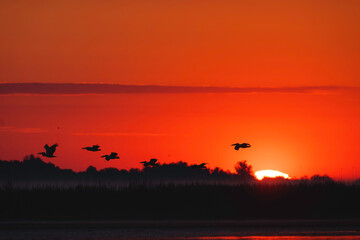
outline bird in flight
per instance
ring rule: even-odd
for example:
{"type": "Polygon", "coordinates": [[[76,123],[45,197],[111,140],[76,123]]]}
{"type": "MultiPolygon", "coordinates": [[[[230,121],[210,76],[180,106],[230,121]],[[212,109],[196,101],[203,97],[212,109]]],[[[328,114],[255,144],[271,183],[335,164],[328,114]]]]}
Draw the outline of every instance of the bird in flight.
{"type": "Polygon", "coordinates": [[[148,167],[149,166],[153,167],[155,166],[159,166],[159,164],[155,162],[157,162],[157,159],[153,158],[148,161],[139,162],[142,163],[144,167],[148,167]]]}
{"type": "Polygon", "coordinates": [[[81,148],[86,150],[89,151],[95,152],[98,151],[102,150],[98,148],[100,148],[101,147],[98,145],[92,145],[94,146],[89,147],[91,146],[87,147],[81,148]]]}
{"type": "Polygon", "coordinates": [[[54,156],[54,153],[58,144],[55,144],[50,147],[49,146],[47,143],[44,147],[45,148],[45,152],[41,152],[37,154],[40,154],[45,157],[52,158],[57,156],[54,156]]]}
{"type": "Polygon", "coordinates": [[[207,167],[205,165],[208,163],[202,163],[200,164],[194,164],[193,167],[195,168],[204,169],[207,167]]]}
{"type": "Polygon", "coordinates": [[[235,147],[233,148],[238,151],[240,148],[248,148],[252,146],[248,143],[244,143],[240,144],[241,143],[237,143],[230,145],[235,147]]]}
{"type": "Polygon", "coordinates": [[[108,161],[112,159],[119,159],[118,153],[114,152],[110,152],[112,153],[109,155],[104,155],[100,157],[105,158],[106,161],[108,161]]]}

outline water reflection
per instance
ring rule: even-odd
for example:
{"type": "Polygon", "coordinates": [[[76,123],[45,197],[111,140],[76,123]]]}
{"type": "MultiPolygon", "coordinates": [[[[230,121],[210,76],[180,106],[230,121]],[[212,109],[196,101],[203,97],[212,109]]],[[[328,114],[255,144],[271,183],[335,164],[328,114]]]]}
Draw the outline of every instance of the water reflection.
{"type": "Polygon", "coordinates": [[[143,239],[162,240],[248,240],[273,240],[277,239],[284,240],[293,240],[297,239],[304,240],[323,240],[327,239],[332,240],[360,240],[360,231],[300,231],[296,232],[290,231],[273,231],[269,229],[257,231],[237,231],[226,229],[213,231],[209,229],[123,229],[119,230],[109,229],[107,230],[81,229],[75,230],[10,230],[0,231],[0,240],[139,240],[143,239]],[[289,235],[283,235],[287,233],[289,235]]]}
{"type": "Polygon", "coordinates": [[[273,240],[277,239],[284,240],[293,240],[297,239],[302,240],[338,240],[342,239],[340,240],[352,239],[350,240],[360,239],[360,236],[239,236],[229,236],[223,237],[225,236],[221,236],[219,237],[207,237],[189,238],[187,239],[196,240],[194,239],[209,240],[273,240]]]}

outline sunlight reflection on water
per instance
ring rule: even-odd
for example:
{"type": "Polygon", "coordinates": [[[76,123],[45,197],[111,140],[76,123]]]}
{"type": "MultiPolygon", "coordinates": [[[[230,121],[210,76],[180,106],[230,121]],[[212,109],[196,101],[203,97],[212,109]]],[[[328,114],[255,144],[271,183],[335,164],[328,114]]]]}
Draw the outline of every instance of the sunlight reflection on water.
{"type": "Polygon", "coordinates": [[[128,229],[116,230],[112,229],[104,230],[83,229],[81,230],[22,230],[0,231],[0,240],[82,240],[138,240],[142,239],[163,240],[248,240],[273,240],[277,239],[284,240],[293,240],[297,239],[304,240],[323,240],[327,239],[332,240],[360,240],[360,231],[329,231],[295,232],[287,233],[292,235],[284,235],[285,232],[279,232],[279,235],[268,233],[270,232],[238,232],[230,235],[231,232],[224,231],[221,233],[213,233],[209,234],[210,230],[207,232],[199,231],[194,229],[190,230],[180,229],[168,229],[164,231],[164,229],[128,229]],[[269,235],[267,236],[259,236],[262,234],[269,235]]]}
{"type": "Polygon", "coordinates": [[[347,239],[351,240],[360,239],[360,236],[239,236],[229,236],[223,237],[225,236],[221,236],[219,237],[206,237],[190,238],[188,239],[215,240],[273,240],[277,239],[286,240],[293,240],[297,239],[302,240],[323,240],[327,239],[332,240],[338,240],[342,239],[346,240],[347,239]]]}

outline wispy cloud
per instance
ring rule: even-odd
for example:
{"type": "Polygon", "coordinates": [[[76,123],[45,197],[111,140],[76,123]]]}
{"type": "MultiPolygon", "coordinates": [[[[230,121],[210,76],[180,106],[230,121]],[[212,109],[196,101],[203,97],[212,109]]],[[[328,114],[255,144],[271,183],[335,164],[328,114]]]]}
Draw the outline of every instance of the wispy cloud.
{"type": "Polygon", "coordinates": [[[46,130],[39,128],[21,128],[10,126],[3,126],[1,127],[0,128],[0,133],[2,132],[25,133],[37,133],[46,132],[46,130]]]}
{"type": "Polygon", "coordinates": [[[171,86],[149,85],[125,85],[119,84],[75,83],[0,83],[0,95],[19,94],[38,94],[42,95],[46,94],[53,95],[94,94],[148,94],[152,93],[165,94],[203,93],[332,93],[341,91],[358,89],[357,87],[335,86],[308,86],[286,87],[220,87],[198,86],[171,86]]]}
{"type": "Polygon", "coordinates": [[[84,136],[167,136],[167,134],[155,133],[140,133],[122,132],[75,132],[77,133],[73,133],[73,135],[84,136]]]}

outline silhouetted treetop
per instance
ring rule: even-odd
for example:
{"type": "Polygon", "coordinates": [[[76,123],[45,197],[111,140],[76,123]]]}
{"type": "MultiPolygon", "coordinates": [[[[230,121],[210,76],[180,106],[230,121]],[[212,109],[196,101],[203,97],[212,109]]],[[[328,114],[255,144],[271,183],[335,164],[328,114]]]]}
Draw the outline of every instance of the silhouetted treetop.
{"type": "Polygon", "coordinates": [[[247,161],[240,161],[235,164],[235,170],[238,176],[242,178],[242,179],[249,180],[254,179],[253,170],[252,171],[252,166],[247,164],[247,161]]]}
{"type": "Polygon", "coordinates": [[[323,184],[330,184],[335,183],[335,181],[327,175],[319,175],[317,174],[313,176],[310,179],[310,180],[312,183],[323,184]]]}

